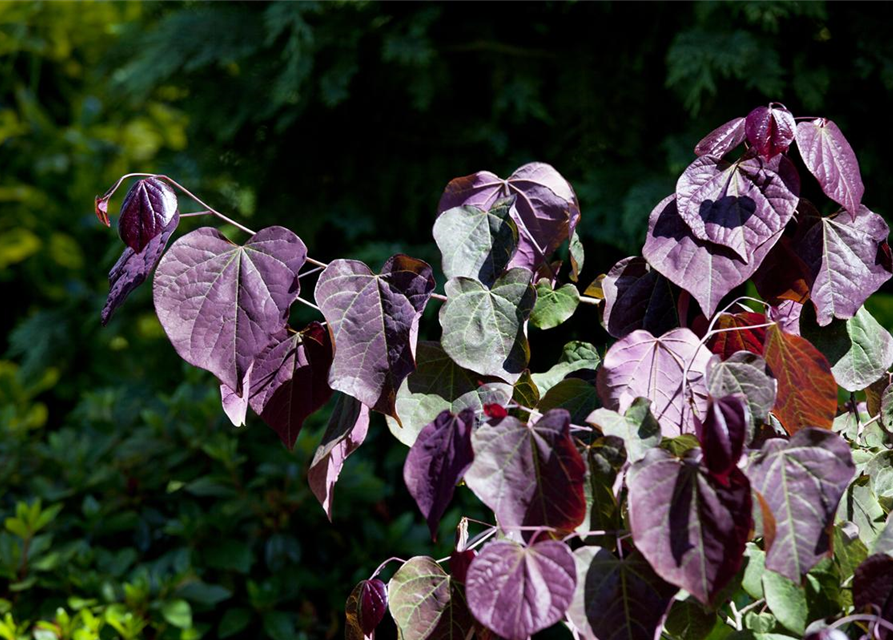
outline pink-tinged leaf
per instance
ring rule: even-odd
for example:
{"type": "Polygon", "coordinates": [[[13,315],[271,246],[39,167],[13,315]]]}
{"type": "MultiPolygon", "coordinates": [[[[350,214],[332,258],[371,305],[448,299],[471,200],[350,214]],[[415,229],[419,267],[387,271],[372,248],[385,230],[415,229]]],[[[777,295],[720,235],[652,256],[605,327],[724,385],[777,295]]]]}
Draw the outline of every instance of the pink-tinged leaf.
{"type": "Polygon", "coordinates": [[[888,241],[889,227],[882,217],[863,206],[859,206],[852,218],[844,213],[826,217],[810,215],[801,218],[796,239],[796,250],[807,267],[811,299],[816,310],[816,317],[820,326],[827,326],[834,318],[845,319],[852,318],[865,301],[890,278],[893,267],[890,263],[888,241]]]}
{"type": "Polygon", "coordinates": [[[745,140],[745,117],[738,117],[722,125],[711,132],[700,141],[696,146],[694,150],[695,155],[699,156],[710,155],[721,157],[739,145],[745,140]]]}
{"type": "MultiPolygon", "coordinates": [[[[769,414],[775,403],[777,392],[777,381],[771,376],[765,361],[761,356],[745,351],[731,354],[726,360],[714,359],[708,367],[708,388],[710,395],[715,398],[736,394],[743,394],[746,398],[750,415],[756,427],[769,421],[769,414]]],[[[753,435],[749,427],[748,436],[753,435]]]]}
{"type": "Polygon", "coordinates": [[[162,233],[154,237],[140,252],[135,252],[131,247],[126,247],[118,260],[109,273],[109,282],[110,288],[106,303],[101,313],[101,322],[103,326],[107,324],[118,307],[122,305],[128,296],[148,278],[160,260],[171,236],[177,227],[180,214],[176,214],[162,233]]]}
{"type": "Polygon", "coordinates": [[[346,640],[362,640],[373,637],[374,631],[383,618],[387,608],[387,586],[380,580],[375,578],[370,580],[363,580],[354,588],[347,600],[345,607],[346,624],[345,629],[346,640]]]}
{"type": "Polygon", "coordinates": [[[605,303],[603,314],[603,322],[609,334],[617,338],[621,338],[636,330],[643,329],[655,335],[659,335],[678,326],[675,298],[671,283],[663,276],[655,270],[641,257],[628,257],[615,264],[602,281],[602,287],[605,303]]]}
{"type": "Polygon", "coordinates": [[[766,535],[766,568],[781,574],[799,584],[803,575],[831,552],[831,535],[838,504],[855,471],[849,445],[835,433],[822,429],[806,428],[797,432],[789,441],[777,438],[767,440],[747,468],[747,474],[756,492],[761,496],[764,509],[768,509],[774,522],[774,536],[766,535]]]}
{"type": "Polygon", "coordinates": [[[796,129],[796,138],[801,157],[808,170],[815,176],[824,193],[851,213],[858,211],[864,192],[858,161],[852,148],[835,123],[822,117],[811,121],[800,122],[796,129]]]}
{"type": "MultiPolygon", "coordinates": [[[[886,554],[874,554],[865,559],[855,570],[853,578],[853,602],[856,612],[863,612],[877,615],[889,622],[893,621],[893,557],[886,554]]],[[[879,625],[877,629],[877,638],[884,639],[893,636],[893,632],[886,628],[879,625]]]]}
{"type": "Polygon", "coordinates": [[[469,637],[474,623],[461,588],[431,557],[413,557],[400,567],[388,583],[389,608],[398,630],[400,640],[463,640],[469,637]]]}
{"type": "Polygon", "coordinates": [[[740,569],[746,544],[752,525],[751,487],[747,479],[737,468],[732,470],[725,483],[716,480],[698,462],[696,452],[682,461],[663,449],[651,449],[645,459],[631,466],[627,481],[629,492],[629,516],[634,543],[658,575],[668,582],[686,590],[705,605],[711,605],[716,595],[740,569]]]}
{"type": "Polygon", "coordinates": [[[495,512],[498,521],[503,527],[548,526],[562,532],[572,532],[587,516],[584,489],[586,466],[570,435],[570,415],[565,409],[555,409],[548,412],[534,424],[525,424],[510,416],[478,428],[471,437],[475,460],[465,474],[465,483],[485,505],[495,512]]]}
{"type": "Polygon", "coordinates": [[[475,411],[469,408],[456,415],[448,410],[441,412],[436,419],[422,430],[408,453],[403,470],[405,484],[426,520],[432,537],[436,540],[438,523],[453,496],[456,485],[472,463],[474,456],[471,439],[475,420],[475,411]]]}
{"type": "Polygon", "coordinates": [[[804,338],[786,333],[776,325],[767,329],[763,356],[778,383],[776,401],[773,412],[791,436],[804,427],[816,427],[831,429],[837,410],[837,385],[826,357],[804,338]]]}
{"type": "Polygon", "coordinates": [[[161,324],[179,355],[189,363],[209,371],[237,393],[241,394],[243,376],[255,358],[286,325],[289,309],[299,292],[298,274],[306,259],[306,246],[294,233],[282,227],[272,226],[261,230],[241,246],[233,244],[215,229],[204,227],[185,235],[174,243],[161,261],[154,279],[153,290],[156,311],[161,324]]]}
{"type": "Polygon", "coordinates": [[[136,182],[125,196],[118,222],[119,235],[126,245],[139,253],[155,237],[161,234],[178,213],[178,204],[176,194],[168,184],[154,177],[150,177],[136,182]]]}
{"type": "Polygon", "coordinates": [[[488,544],[471,564],[467,576],[466,593],[472,614],[482,624],[507,640],[527,640],[531,635],[556,623],[564,616],[572,601],[576,584],[576,570],[573,555],[565,544],[555,541],[543,541],[525,548],[513,542],[499,541],[488,544]]]}
{"type": "Polygon", "coordinates": [[[725,313],[719,316],[713,328],[722,332],[716,334],[707,341],[707,346],[713,353],[718,355],[724,360],[739,351],[747,351],[762,356],[766,328],[758,325],[764,325],[768,322],[763,314],[748,312],[734,314],[725,313]]]}
{"type": "Polygon", "coordinates": [[[716,398],[709,398],[707,408],[703,418],[695,416],[696,434],[702,449],[704,466],[714,477],[723,482],[737,465],[742,455],[746,437],[750,427],[751,418],[746,396],[740,393],[716,398]]]}
{"type": "Polygon", "coordinates": [[[785,157],[780,155],[768,160],[748,156],[730,164],[715,156],[703,156],[695,160],[679,178],[676,188],[677,203],[679,214],[697,239],[714,243],[730,249],[744,262],[749,263],[758,248],[782,231],[793,215],[799,199],[800,181],[793,164],[785,157]]]}
{"type": "Polygon", "coordinates": [[[282,332],[256,357],[251,373],[249,399],[250,406],[279,436],[288,449],[292,449],[306,418],[323,406],[331,398],[332,390],[327,382],[333,357],[333,347],[330,334],[319,322],[314,321],[299,333],[282,332]]]}
{"type": "Polygon", "coordinates": [[[803,308],[803,304],[790,300],[783,300],[777,305],[770,307],[768,314],[770,320],[777,323],[778,327],[787,334],[800,336],[800,316],[803,308]]]}
{"type": "Polygon", "coordinates": [[[601,640],[659,640],[664,621],[678,589],[659,577],[640,553],[631,553],[621,560],[607,549],[600,549],[593,558],[586,574],[584,589],[587,619],[595,637],[601,640]]]}
{"type": "Polygon", "coordinates": [[[597,375],[598,393],[605,407],[624,414],[638,396],[651,400],[651,411],[660,424],[662,433],[669,438],[694,431],[690,401],[694,401],[694,408],[700,415],[706,410],[706,369],[712,354],[700,342],[695,334],[687,328],[679,328],[657,337],[643,330],[635,331],[614,344],[608,351],[597,375]],[[688,384],[683,386],[683,374],[687,367],[688,384]]]}
{"type": "Polygon", "coordinates": [[[747,140],[760,155],[768,159],[785,152],[794,140],[796,124],[792,113],[781,104],[773,103],[768,106],[756,107],[746,118],[745,129],[747,140]]]}
{"type": "Polygon", "coordinates": [[[695,238],[690,229],[678,214],[676,206],[675,196],[670,196],[657,205],[649,219],[649,232],[642,253],[652,267],[677,285],[689,292],[697,301],[705,315],[710,316],[714,313],[724,297],[737,286],[745,282],[756,270],[763,259],[782,234],[782,229],[753,251],[748,262],[743,260],[730,250],[695,238]]]}
{"type": "Polygon", "coordinates": [[[438,205],[438,213],[460,206],[471,205],[487,211],[498,199],[516,195],[515,207],[511,212],[519,231],[519,247],[508,267],[523,267],[533,270],[544,262],[565,239],[571,239],[580,217],[580,208],[575,194],[569,183],[551,166],[543,163],[529,163],[517,169],[508,179],[504,180],[492,173],[485,171],[454,179],[446,187],[438,205]]]}
{"type": "Polygon", "coordinates": [[[108,197],[95,196],[95,208],[94,210],[97,217],[106,227],[110,227],[110,221],[108,215],[108,197]]]}
{"type": "Polygon", "coordinates": [[[374,274],[363,262],[341,259],[331,262],[320,276],[316,286],[315,298],[331,329],[335,345],[335,355],[330,374],[330,387],[354,397],[375,410],[398,419],[395,407],[397,391],[403,381],[415,368],[415,352],[419,320],[435,285],[431,267],[425,262],[399,253],[386,261],[379,275],[374,274]]]}
{"type": "Polygon", "coordinates": [[[321,443],[315,453],[308,472],[308,481],[311,489],[325,511],[331,522],[332,516],[332,507],[335,485],[347,458],[364,442],[369,426],[369,408],[353,398],[342,393],[337,400],[321,443]]]}
{"type": "MultiPolygon", "coordinates": [[[[222,408],[234,426],[238,427],[245,426],[249,404],[249,393],[245,392],[240,396],[233,389],[222,383],[220,386],[222,408]]],[[[243,390],[250,389],[251,372],[255,363],[249,366],[243,379],[242,386],[243,390]]]]}

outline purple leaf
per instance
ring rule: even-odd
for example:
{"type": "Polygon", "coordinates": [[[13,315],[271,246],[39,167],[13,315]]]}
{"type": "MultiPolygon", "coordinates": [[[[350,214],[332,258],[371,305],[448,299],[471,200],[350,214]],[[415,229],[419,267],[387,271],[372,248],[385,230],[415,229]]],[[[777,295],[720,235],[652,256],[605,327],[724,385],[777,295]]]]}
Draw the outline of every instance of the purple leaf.
{"type": "Polygon", "coordinates": [[[602,287],[605,303],[603,314],[603,322],[609,334],[616,338],[621,338],[638,329],[643,329],[655,335],[659,335],[679,325],[675,298],[671,284],[666,278],[656,271],[641,257],[628,257],[615,264],[602,281],[602,287]]]}
{"type": "Polygon", "coordinates": [[[473,621],[461,589],[457,584],[431,557],[414,557],[402,565],[388,583],[389,608],[402,640],[457,640],[467,638],[473,626],[473,621]]]}
{"type": "Polygon", "coordinates": [[[710,155],[721,157],[739,145],[745,138],[745,118],[741,117],[732,120],[722,125],[711,132],[698,143],[694,150],[695,155],[699,156],[710,155]]]}
{"type": "Polygon", "coordinates": [[[583,487],[586,473],[585,464],[570,435],[570,416],[566,410],[558,409],[548,412],[534,424],[525,424],[510,416],[478,428],[472,436],[474,462],[465,474],[465,482],[480,500],[492,510],[503,527],[537,526],[542,525],[566,532],[574,530],[586,516],[586,504],[583,487]]]}
{"type": "MultiPolygon", "coordinates": [[[[222,383],[220,386],[222,408],[234,426],[238,427],[245,426],[249,404],[249,393],[244,392],[240,397],[233,389],[222,383]]],[[[250,378],[254,363],[249,366],[243,379],[242,385],[243,389],[250,389],[250,378]]]]}
{"type": "Polygon", "coordinates": [[[525,548],[513,542],[499,541],[488,544],[471,564],[467,575],[466,592],[470,609],[476,619],[482,624],[507,640],[527,640],[529,636],[558,622],[568,609],[572,601],[576,584],[576,571],[574,558],[565,544],[555,541],[543,541],[525,548]]]}
{"type": "Polygon", "coordinates": [[[707,369],[708,391],[714,398],[734,394],[745,394],[750,415],[756,424],[762,424],[768,421],[769,413],[775,404],[777,393],[777,381],[771,376],[764,358],[747,351],[738,351],[722,362],[715,358],[707,369]]]}
{"type": "Polygon", "coordinates": [[[330,374],[331,387],[356,398],[374,410],[396,418],[395,404],[397,391],[403,381],[415,368],[415,351],[419,320],[435,285],[431,267],[425,262],[399,253],[386,261],[379,275],[375,275],[363,262],[341,259],[331,262],[320,276],[316,286],[315,297],[331,329],[335,345],[335,355],[330,374]]]}
{"type": "Polygon", "coordinates": [[[337,399],[329,422],[320,445],[316,451],[308,472],[308,481],[311,489],[325,511],[331,522],[332,516],[332,505],[335,485],[348,456],[362,444],[367,434],[369,423],[369,408],[353,398],[342,393],[337,399]]]}
{"type": "Polygon", "coordinates": [[[703,452],[704,465],[719,481],[724,481],[736,466],[742,454],[751,419],[746,396],[740,393],[716,398],[709,398],[703,419],[695,416],[696,433],[703,452]]]}
{"type": "Polygon", "coordinates": [[[730,250],[695,238],[689,228],[677,213],[675,196],[670,196],[659,203],[649,217],[649,232],[642,252],[649,264],[675,284],[689,292],[697,301],[705,315],[712,316],[725,295],[744,282],[754,273],[767,253],[781,236],[781,230],[752,251],[749,263],[743,260],[730,250]]]}
{"type": "Polygon", "coordinates": [[[380,580],[375,578],[370,580],[364,580],[357,584],[348,598],[345,606],[346,626],[346,640],[361,640],[372,637],[376,628],[383,618],[387,608],[387,586],[380,580]]]}
{"type": "Polygon", "coordinates": [[[660,637],[664,621],[678,589],[660,578],[638,552],[621,559],[606,549],[600,549],[593,558],[586,574],[585,583],[586,614],[592,631],[598,640],[612,640],[619,637],[628,640],[656,640],[660,637]]]}
{"type": "Polygon", "coordinates": [[[571,238],[580,216],[579,204],[571,186],[553,167],[542,163],[529,163],[519,168],[505,181],[492,173],[485,171],[454,179],[446,187],[438,205],[438,213],[460,206],[471,205],[487,211],[497,200],[509,196],[516,196],[515,208],[511,212],[519,230],[519,247],[509,266],[522,267],[533,270],[544,262],[564,240],[571,238]]]}
{"type": "Polygon", "coordinates": [[[838,504],[855,470],[848,444],[836,434],[828,430],[809,427],[799,430],[789,440],[769,439],[747,467],[747,474],[761,498],[764,514],[765,545],[767,550],[766,567],[796,582],[832,550],[830,534],[838,504]],[[775,525],[767,528],[766,521],[775,525]]]}
{"type": "Polygon", "coordinates": [[[123,201],[118,223],[119,235],[126,245],[136,252],[141,252],[151,240],[165,231],[178,214],[178,204],[176,194],[168,184],[154,177],[150,177],[136,182],[127,193],[123,201]]]}
{"type": "Polygon", "coordinates": [[[303,421],[331,399],[332,391],[327,381],[333,356],[333,347],[330,334],[319,322],[314,321],[299,333],[280,332],[257,357],[252,368],[248,395],[251,408],[277,433],[284,444],[291,450],[303,425],[303,421]]]}
{"type": "Polygon", "coordinates": [[[286,325],[289,309],[299,292],[298,274],[306,259],[306,247],[297,235],[282,227],[275,226],[263,229],[241,246],[233,244],[215,229],[204,227],[190,233],[177,240],[161,261],[154,279],[153,292],[157,316],[178,354],[189,363],[209,371],[240,395],[244,374],[255,358],[286,325]]]}
{"type": "MultiPolygon", "coordinates": [[[[856,611],[876,614],[887,621],[893,621],[893,558],[885,554],[875,554],[867,558],[856,568],[853,578],[853,603],[856,611]]],[[[879,638],[886,638],[891,636],[890,630],[879,626],[877,630],[879,638]]]]}
{"type": "Polygon", "coordinates": [[[786,157],[780,155],[768,160],[746,157],[730,164],[715,156],[703,156],[695,160],[679,178],[676,188],[678,212],[697,239],[714,243],[730,249],[745,262],[749,263],[758,247],[777,235],[791,219],[798,203],[800,186],[799,178],[793,165],[786,157]]]}
{"type": "Polygon", "coordinates": [[[796,123],[790,111],[778,103],[771,103],[768,107],[764,106],[755,108],[746,118],[745,128],[747,140],[760,155],[768,159],[785,152],[794,140],[796,123]]]}
{"type": "Polygon", "coordinates": [[[700,342],[696,335],[688,328],[679,328],[656,338],[645,330],[635,331],[617,342],[608,350],[597,377],[599,395],[605,407],[624,414],[638,396],[652,400],[651,410],[661,425],[662,433],[668,438],[693,431],[691,408],[689,400],[693,400],[696,411],[702,415],[706,407],[706,368],[712,354],[700,342]],[[687,366],[688,385],[683,385],[683,373],[687,366]]]}
{"type": "Polygon", "coordinates": [[[889,227],[882,217],[860,205],[851,218],[840,214],[828,217],[809,215],[801,217],[795,242],[796,250],[807,266],[811,299],[815,307],[817,320],[820,326],[827,326],[834,318],[849,319],[880,286],[890,278],[893,267],[890,262],[888,241],[889,227]]]}
{"type": "Polygon", "coordinates": [[[140,252],[135,252],[131,247],[126,247],[118,260],[109,273],[109,281],[110,289],[106,303],[101,313],[101,322],[104,327],[117,309],[135,289],[143,283],[155,268],[162,256],[169,240],[179,223],[179,214],[175,213],[168,226],[163,229],[161,233],[152,238],[140,252]]]}
{"type": "Polygon", "coordinates": [[[864,185],[861,178],[859,166],[854,151],[835,123],[822,117],[811,121],[800,122],[796,129],[796,138],[798,147],[805,166],[817,179],[825,195],[841,205],[852,214],[858,210],[864,193],[864,185]]]}
{"type": "Polygon", "coordinates": [[[405,484],[426,519],[432,538],[436,540],[437,528],[441,517],[452,498],[456,485],[472,463],[474,456],[471,440],[475,419],[475,410],[468,408],[456,415],[445,409],[434,421],[423,429],[407,455],[403,472],[405,484]]]}
{"type": "Polygon", "coordinates": [[[635,545],[660,577],[668,582],[688,591],[705,605],[710,605],[717,594],[740,569],[747,539],[752,525],[750,483],[738,469],[733,469],[725,484],[713,478],[697,461],[697,455],[681,460],[662,449],[651,449],[644,460],[632,465],[628,476],[630,524],[635,545]]]}

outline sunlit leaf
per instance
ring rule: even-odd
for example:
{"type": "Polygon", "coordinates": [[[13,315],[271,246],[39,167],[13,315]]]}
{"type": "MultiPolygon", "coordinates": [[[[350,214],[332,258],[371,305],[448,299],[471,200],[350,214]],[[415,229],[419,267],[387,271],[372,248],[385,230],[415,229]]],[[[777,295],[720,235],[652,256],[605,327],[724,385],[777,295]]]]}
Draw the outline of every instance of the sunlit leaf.
{"type": "Polygon", "coordinates": [[[126,245],[136,252],[142,252],[151,240],[165,231],[179,214],[177,198],[173,190],[165,181],[152,177],[136,181],[124,198],[118,222],[119,235],[126,245]]]}
{"type": "Polygon", "coordinates": [[[696,156],[711,155],[721,157],[739,145],[745,140],[745,117],[738,117],[718,127],[712,131],[697,144],[694,150],[696,156]]]}
{"type": "Polygon", "coordinates": [[[767,422],[770,411],[775,404],[777,389],[777,382],[769,373],[765,360],[761,357],[747,351],[734,352],[724,361],[714,360],[708,368],[707,379],[708,392],[715,398],[733,394],[745,394],[750,414],[756,425],[767,422]]]}
{"type": "Polygon", "coordinates": [[[661,427],[650,411],[651,402],[645,398],[637,398],[630,406],[623,415],[608,409],[598,409],[590,414],[585,421],[600,430],[604,435],[617,437],[623,440],[629,461],[633,463],[644,458],[648,450],[658,445],[661,439],[661,427]]]}
{"type": "Polygon", "coordinates": [[[757,107],[748,114],[745,124],[745,130],[747,139],[756,152],[768,159],[785,152],[794,140],[796,123],[791,112],[782,105],[773,103],[768,106],[757,107]]]}
{"type": "Polygon", "coordinates": [[[858,210],[864,193],[864,188],[856,156],[848,142],[836,124],[826,118],[818,118],[814,120],[799,122],[796,131],[796,139],[800,154],[806,167],[817,179],[823,191],[828,197],[842,205],[851,215],[858,210]]]}
{"type": "Polygon", "coordinates": [[[569,283],[561,286],[557,289],[553,289],[548,281],[544,279],[538,282],[536,286],[536,303],[530,315],[530,323],[534,326],[541,329],[549,329],[559,326],[572,317],[579,303],[579,294],[575,286],[569,283]]]}
{"type": "Polygon", "coordinates": [[[473,623],[461,589],[432,558],[420,556],[412,558],[400,567],[388,583],[388,606],[402,640],[466,640],[473,623]]]}
{"type": "Polygon", "coordinates": [[[576,372],[595,371],[601,363],[601,359],[595,346],[587,342],[573,341],[565,345],[557,363],[544,373],[535,373],[531,375],[533,381],[540,393],[545,394],[550,389],[567,376],[576,372]]]}

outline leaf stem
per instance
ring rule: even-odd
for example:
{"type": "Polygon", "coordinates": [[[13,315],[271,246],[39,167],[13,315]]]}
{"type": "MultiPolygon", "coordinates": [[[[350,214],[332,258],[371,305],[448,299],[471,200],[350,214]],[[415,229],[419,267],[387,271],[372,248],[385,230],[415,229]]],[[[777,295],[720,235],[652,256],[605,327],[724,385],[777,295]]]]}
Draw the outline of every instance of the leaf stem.
{"type": "Polygon", "coordinates": [[[405,564],[407,560],[397,557],[390,557],[381,563],[372,574],[369,578],[369,580],[374,579],[390,562],[395,561],[405,564]]]}
{"type": "Polygon", "coordinates": [[[587,304],[595,306],[601,304],[602,300],[590,296],[580,295],[579,300],[580,303],[587,304]]]}
{"type": "Polygon", "coordinates": [[[847,616],[836,621],[829,626],[829,629],[833,629],[848,623],[862,621],[869,622],[873,622],[893,632],[893,623],[892,623],[877,615],[871,614],[852,614],[854,615],[847,616]]]}
{"type": "Polygon", "coordinates": [[[316,305],[302,298],[298,297],[294,301],[301,303],[322,313],[322,310],[316,305]]]}

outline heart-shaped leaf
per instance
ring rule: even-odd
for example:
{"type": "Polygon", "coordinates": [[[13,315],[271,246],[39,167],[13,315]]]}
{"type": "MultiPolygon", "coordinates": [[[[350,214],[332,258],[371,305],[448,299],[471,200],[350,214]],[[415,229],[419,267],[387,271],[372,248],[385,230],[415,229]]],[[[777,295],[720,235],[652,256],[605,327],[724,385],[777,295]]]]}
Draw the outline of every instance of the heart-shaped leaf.
{"type": "Polygon", "coordinates": [[[580,341],[573,341],[566,344],[557,363],[546,372],[542,373],[535,373],[531,375],[532,380],[541,394],[545,394],[550,389],[567,376],[575,372],[596,371],[601,361],[598,351],[592,344],[580,341]]]}
{"type": "Polygon", "coordinates": [[[163,181],[153,176],[138,181],[133,185],[124,198],[118,223],[119,234],[124,243],[135,252],[142,252],[152,239],[164,232],[178,215],[178,204],[176,195],[171,187],[163,181]]]}
{"type": "Polygon", "coordinates": [[[733,354],[723,361],[716,360],[708,367],[707,382],[709,394],[714,397],[721,397],[734,394],[742,394],[746,397],[750,415],[754,421],[754,425],[767,423],[769,414],[775,403],[777,391],[777,382],[769,373],[765,360],[761,357],[745,350],[733,354]]]}
{"type": "Polygon", "coordinates": [[[647,398],[636,398],[623,415],[608,409],[597,409],[588,416],[586,422],[599,429],[604,435],[617,437],[623,440],[628,459],[632,464],[644,458],[648,450],[660,444],[661,438],[661,426],[650,411],[651,403],[647,398]]]}
{"type": "Polygon", "coordinates": [[[716,480],[691,456],[682,461],[663,449],[657,448],[649,451],[645,458],[631,467],[627,481],[629,489],[628,505],[632,534],[636,547],[662,579],[687,591],[706,605],[710,605],[717,594],[740,569],[747,539],[752,525],[750,483],[737,468],[732,470],[725,483],[716,480]]]}
{"type": "Polygon", "coordinates": [[[510,416],[478,428],[472,436],[474,462],[465,474],[465,482],[480,500],[495,512],[498,522],[509,529],[522,526],[548,526],[560,531],[569,532],[579,525],[585,516],[586,505],[583,488],[586,467],[570,435],[570,416],[566,410],[557,409],[547,413],[534,424],[525,424],[510,416]]]}
{"type": "Polygon", "coordinates": [[[599,640],[654,640],[659,637],[664,621],[678,589],[660,578],[638,552],[620,559],[606,549],[600,549],[593,557],[585,578],[586,615],[592,631],[599,640]]]}
{"type": "Polygon", "coordinates": [[[858,210],[864,193],[864,187],[855,153],[837,125],[831,121],[821,117],[811,121],[800,122],[796,129],[796,139],[800,154],[806,167],[817,179],[825,195],[841,205],[852,214],[858,210]]]}
{"type": "Polygon", "coordinates": [[[695,155],[700,156],[709,155],[720,157],[724,155],[739,145],[745,140],[745,117],[738,117],[718,127],[705,136],[696,146],[694,150],[695,155]]]}
{"type": "Polygon", "coordinates": [[[308,481],[311,489],[331,522],[334,488],[347,457],[362,444],[367,434],[369,423],[369,409],[354,398],[345,394],[339,394],[321,442],[315,453],[308,472],[308,481]]]}
{"type": "Polygon", "coordinates": [[[602,281],[602,287],[605,303],[603,314],[603,322],[608,333],[617,338],[623,338],[634,330],[642,329],[659,336],[679,325],[674,292],[671,284],[666,278],[656,271],[641,257],[628,257],[615,264],[602,281]]]}
{"type": "Polygon", "coordinates": [[[509,540],[489,543],[474,560],[468,570],[466,589],[469,606],[475,618],[482,624],[507,640],[526,640],[529,636],[558,622],[568,609],[572,601],[576,584],[575,560],[566,545],[556,541],[543,541],[525,548],[509,540]]]}
{"type": "Polygon", "coordinates": [[[489,286],[501,275],[513,257],[518,244],[518,229],[510,214],[515,198],[510,197],[495,201],[487,211],[471,205],[449,209],[440,214],[434,224],[433,235],[443,258],[442,267],[447,278],[462,276],[474,278],[489,286]]]}
{"type": "Polygon", "coordinates": [[[767,328],[764,350],[764,358],[778,382],[776,402],[773,411],[788,433],[792,435],[802,428],[811,426],[830,429],[837,411],[837,386],[827,359],[807,339],[784,332],[777,325],[767,328]]]}
{"type": "Polygon", "coordinates": [[[473,621],[461,589],[432,558],[420,556],[412,558],[401,566],[388,583],[388,606],[402,640],[466,640],[473,626],[473,621]]]}
{"type": "Polygon", "coordinates": [[[564,409],[569,412],[572,422],[583,422],[599,405],[598,393],[594,385],[589,381],[577,378],[568,378],[561,381],[551,388],[541,399],[536,408],[541,413],[545,413],[553,409],[564,409]]]}
{"type": "Polygon", "coordinates": [[[525,323],[535,305],[536,293],[530,283],[531,273],[525,269],[514,267],[498,278],[491,288],[472,278],[460,277],[449,280],[445,287],[448,299],[440,310],[440,323],[443,329],[441,342],[445,352],[460,366],[483,375],[494,376],[511,383],[515,381],[526,368],[530,354],[525,329],[525,323]]]}
{"type": "Polygon", "coordinates": [[[791,112],[782,105],[773,103],[768,106],[757,107],[747,115],[745,129],[747,139],[757,153],[768,159],[785,152],[794,140],[796,123],[791,112]]]}
{"type": "Polygon", "coordinates": [[[821,330],[812,325],[802,325],[801,332],[829,359],[833,376],[838,385],[850,392],[862,391],[883,375],[893,363],[893,338],[863,306],[847,321],[836,321],[821,330]]]}
{"type": "Polygon", "coordinates": [[[530,321],[533,326],[544,330],[559,326],[572,317],[579,303],[580,297],[577,288],[572,284],[565,284],[554,290],[549,281],[544,279],[538,282],[536,286],[536,302],[530,316],[530,321]]]}
{"type": "Polygon", "coordinates": [[[215,229],[203,227],[178,239],[161,260],[154,278],[153,291],[156,312],[162,325],[178,354],[190,364],[208,370],[238,394],[242,394],[242,383],[245,373],[256,357],[286,325],[289,309],[299,292],[298,274],[306,258],[306,247],[297,235],[282,227],[275,226],[262,229],[241,246],[233,244],[215,229]]]}
{"type": "Polygon", "coordinates": [[[670,437],[693,431],[694,426],[691,422],[691,400],[696,411],[701,415],[706,407],[706,368],[711,356],[692,331],[682,327],[656,337],[643,330],[635,331],[613,345],[607,353],[597,376],[599,395],[605,407],[624,413],[638,396],[651,400],[651,410],[660,423],[664,435],[670,437]],[[687,384],[682,384],[685,376],[687,384]]]}
{"type": "Polygon", "coordinates": [[[748,351],[754,354],[761,355],[763,351],[763,345],[765,341],[766,323],[766,317],[762,314],[750,312],[743,312],[738,314],[723,313],[716,320],[714,327],[717,333],[710,338],[706,344],[713,353],[718,355],[724,360],[739,351],[748,351]]]}
{"type": "Polygon", "coordinates": [[[430,424],[423,429],[407,455],[403,472],[405,484],[426,520],[433,539],[436,539],[438,523],[453,496],[456,485],[472,463],[474,456],[471,439],[475,420],[475,410],[465,409],[456,416],[446,409],[430,424]]]}
{"type": "Polygon", "coordinates": [[[784,576],[768,571],[763,574],[762,583],[767,605],[780,624],[798,636],[803,636],[808,616],[808,606],[806,593],[799,580],[791,580],[784,576]]]}
{"type": "Polygon", "coordinates": [[[364,580],[357,584],[348,598],[345,607],[346,624],[345,629],[346,640],[361,640],[372,637],[375,629],[382,620],[387,609],[387,586],[380,580],[375,578],[370,580],[364,580]]]}
{"type": "Polygon", "coordinates": [[[109,292],[106,303],[101,313],[101,322],[103,326],[107,325],[113,314],[132,292],[144,282],[152,272],[160,260],[169,240],[179,223],[179,215],[176,211],[169,224],[157,235],[147,242],[142,251],[138,252],[129,247],[125,248],[122,254],[109,273],[109,292]]]}
{"type": "MultiPolygon", "coordinates": [[[[765,534],[765,543],[767,548],[766,567],[796,582],[831,551],[830,533],[838,503],[854,473],[854,466],[848,445],[837,434],[823,429],[805,428],[794,434],[790,440],[769,439],[747,468],[747,474],[755,490],[762,496],[761,503],[774,524],[774,535],[765,534]]],[[[767,516],[764,512],[764,531],[767,516]]]]}
{"type": "Polygon", "coordinates": [[[677,183],[676,192],[679,215],[690,228],[696,238],[729,248],[746,263],[750,262],[756,249],[782,231],[796,209],[800,189],[799,178],[791,162],[784,156],[778,155],[768,160],[746,157],[730,164],[717,157],[708,155],[698,158],[684,172],[677,183]]]}
{"type": "Polygon", "coordinates": [[[695,430],[702,449],[704,466],[718,479],[725,480],[737,464],[740,459],[750,427],[751,419],[746,397],[742,393],[715,398],[709,397],[704,417],[695,416],[695,430]]]}
{"type": "Polygon", "coordinates": [[[445,189],[438,206],[438,213],[460,206],[471,205],[487,211],[499,199],[516,195],[515,207],[512,214],[519,231],[519,247],[509,266],[526,268],[532,270],[544,263],[565,239],[571,238],[580,216],[579,204],[571,186],[553,167],[542,163],[530,163],[519,168],[504,181],[493,173],[485,171],[452,180],[445,189]]]}
{"type": "MultiPolygon", "coordinates": [[[[867,557],[855,571],[853,581],[853,604],[857,611],[864,611],[878,615],[888,622],[893,620],[893,558],[885,554],[877,554],[867,557]]],[[[893,635],[888,628],[878,627],[877,632],[877,638],[887,638],[893,635]]]]}
{"type": "Polygon", "coordinates": [[[403,381],[415,368],[415,351],[419,319],[435,286],[431,267],[425,262],[399,253],[386,261],[379,276],[375,274],[361,261],[340,259],[332,261],[320,276],[316,286],[315,298],[328,323],[334,339],[336,351],[330,374],[330,387],[354,397],[372,409],[397,418],[395,406],[397,391],[403,381]]]}

